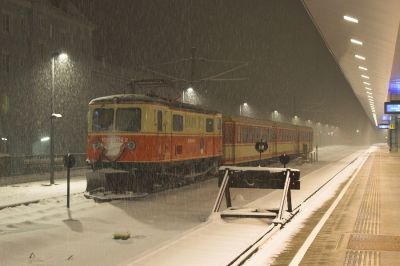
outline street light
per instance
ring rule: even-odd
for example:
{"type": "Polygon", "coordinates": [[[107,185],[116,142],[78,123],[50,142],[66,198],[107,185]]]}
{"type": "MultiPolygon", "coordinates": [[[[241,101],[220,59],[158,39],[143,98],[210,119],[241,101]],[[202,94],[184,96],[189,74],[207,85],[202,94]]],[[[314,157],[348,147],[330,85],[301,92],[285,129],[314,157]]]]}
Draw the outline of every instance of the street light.
{"type": "Polygon", "coordinates": [[[182,103],[183,103],[198,104],[199,102],[199,97],[195,90],[191,86],[186,89],[183,89],[182,92],[182,103]]]}
{"type": "Polygon", "coordinates": [[[248,107],[248,106],[247,102],[244,102],[244,103],[239,105],[239,113],[241,117],[242,115],[242,106],[243,104],[243,107],[248,107]]]}
{"type": "Polygon", "coordinates": [[[58,59],[62,62],[66,61],[68,59],[68,55],[66,53],[58,52],[54,52],[51,59],[52,63],[51,69],[52,71],[51,97],[51,106],[50,127],[50,185],[54,184],[54,171],[55,165],[54,144],[54,119],[62,117],[62,115],[54,112],[54,98],[55,76],[55,60],[58,59]]]}

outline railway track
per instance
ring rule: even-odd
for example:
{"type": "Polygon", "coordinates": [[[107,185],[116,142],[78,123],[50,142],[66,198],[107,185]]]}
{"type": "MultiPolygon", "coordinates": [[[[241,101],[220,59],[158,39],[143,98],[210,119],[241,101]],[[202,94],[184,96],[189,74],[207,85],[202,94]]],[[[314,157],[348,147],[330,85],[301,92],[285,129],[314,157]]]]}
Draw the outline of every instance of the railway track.
{"type": "MultiPolygon", "coordinates": [[[[271,224],[267,229],[265,233],[255,242],[251,245],[238,256],[233,260],[226,265],[233,265],[231,266],[241,265],[245,264],[259,249],[263,245],[269,240],[277,233],[300,212],[302,205],[306,204],[309,200],[315,196],[338,176],[347,169],[361,159],[360,165],[356,168],[360,169],[368,157],[370,152],[366,151],[359,157],[355,158],[348,163],[340,169],[325,182],[321,185],[313,192],[298,204],[293,210],[292,214],[288,220],[281,224],[271,224]]],[[[336,198],[330,209],[334,209],[353,180],[357,172],[352,175],[352,177],[347,180],[344,188],[339,194],[336,198]]],[[[293,258],[291,265],[297,265],[299,259],[293,258]]],[[[326,219],[330,216],[327,214],[325,218],[326,219]]]]}

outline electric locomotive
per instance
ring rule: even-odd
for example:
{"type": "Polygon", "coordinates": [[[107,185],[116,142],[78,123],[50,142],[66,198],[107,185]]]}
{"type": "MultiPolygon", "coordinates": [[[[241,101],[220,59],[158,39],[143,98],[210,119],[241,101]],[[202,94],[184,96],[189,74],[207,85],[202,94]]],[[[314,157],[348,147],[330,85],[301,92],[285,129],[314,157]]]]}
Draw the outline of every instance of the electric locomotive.
{"type": "MultiPolygon", "coordinates": [[[[95,171],[104,168],[111,168],[124,171],[128,177],[121,178],[141,179],[134,182],[124,183],[128,186],[136,186],[139,181],[150,192],[154,183],[169,185],[173,178],[190,179],[216,168],[222,157],[222,117],[220,113],[202,109],[192,105],[179,102],[172,102],[158,97],[132,94],[120,94],[93,99],[89,104],[88,121],[88,144],[87,148],[88,160],[95,171]]],[[[88,175],[88,190],[95,189],[100,183],[94,179],[105,179],[98,175],[88,175]]],[[[131,190],[135,188],[127,188],[131,190]]]]}

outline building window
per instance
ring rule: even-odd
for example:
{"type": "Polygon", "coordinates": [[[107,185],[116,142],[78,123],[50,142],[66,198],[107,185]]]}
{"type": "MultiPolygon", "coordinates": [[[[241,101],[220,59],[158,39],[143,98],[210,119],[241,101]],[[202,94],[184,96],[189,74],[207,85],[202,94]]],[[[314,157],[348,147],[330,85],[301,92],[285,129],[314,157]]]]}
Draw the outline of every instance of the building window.
{"type": "Polygon", "coordinates": [[[3,32],[8,33],[10,33],[10,15],[8,14],[2,14],[2,20],[3,28],[3,32]]]}
{"type": "Polygon", "coordinates": [[[3,53],[2,56],[2,63],[4,72],[9,73],[10,71],[10,54],[6,53],[3,53]]]}
{"type": "Polygon", "coordinates": [[[49,38],[52,39],[53,39],[53,26],[51,23],[49,26],[49,38]]]}
{"type": "Polygon", "coordinates": [[[85,40],[83,39],[81,39],[81,49],[82,53],[85,53],[86,49],[85,44],[85,40]]]}
{"type": "Polygon", "coordinates": [[[45,48],[43,43],[40,43],[39,45],[40,59],[43,60],[45,59],[45,48]]]}
{"type": "Polygon", "coordinates": [[[43,31],[45,23],[44,21],[44,18],[41,16],[39,16],[39,25],[40,29],[42,29],[43,31]]]}

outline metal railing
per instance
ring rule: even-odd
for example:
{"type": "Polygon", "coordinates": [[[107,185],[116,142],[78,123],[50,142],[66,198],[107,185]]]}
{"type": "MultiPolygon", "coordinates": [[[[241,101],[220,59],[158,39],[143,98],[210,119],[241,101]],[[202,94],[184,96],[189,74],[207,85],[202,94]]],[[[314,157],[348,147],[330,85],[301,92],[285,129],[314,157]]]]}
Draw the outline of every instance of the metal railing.
{"type": "MultiPolygon", "coordinates": [[[[5,154],[0,156],[0,176],[8,176],[28,174],[41,173],[45,173],[49,172],[50,166],[50,159],[49,155],[7,155],[5,154]]],[[[87,168],[86,160],[87,156],[86,153],[74,153],[76,161],[76,167],[81,168],[87,168]]],[[[63,160],[64,154],[56,154],[55,157],[55,170],[62,170],[64,167],[63,160]]]]}

